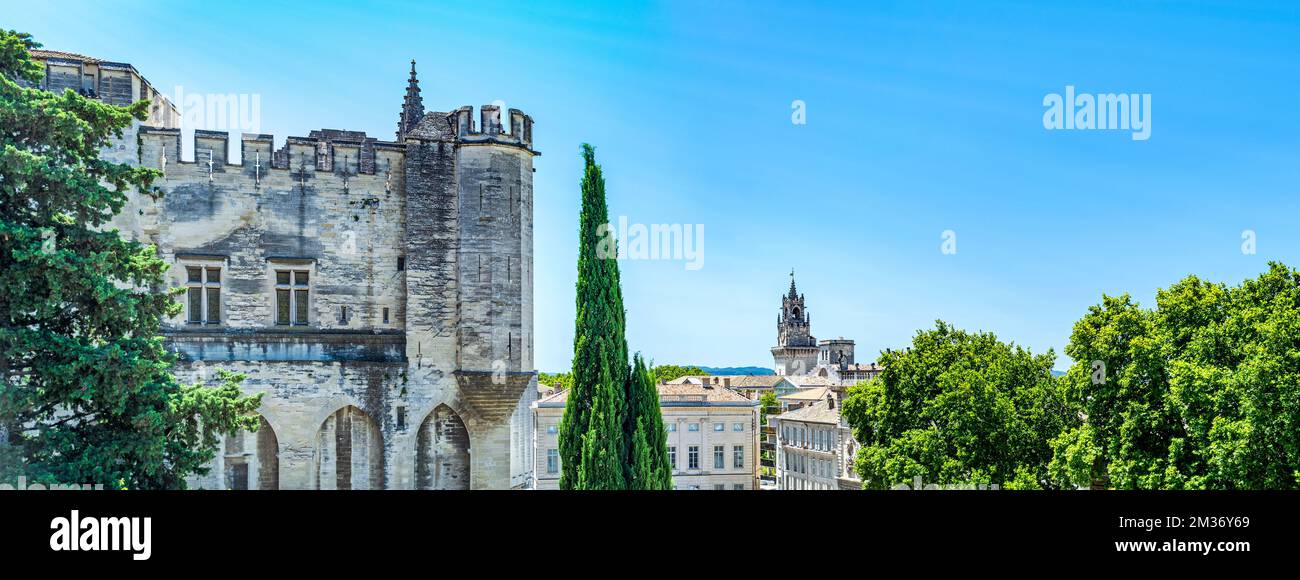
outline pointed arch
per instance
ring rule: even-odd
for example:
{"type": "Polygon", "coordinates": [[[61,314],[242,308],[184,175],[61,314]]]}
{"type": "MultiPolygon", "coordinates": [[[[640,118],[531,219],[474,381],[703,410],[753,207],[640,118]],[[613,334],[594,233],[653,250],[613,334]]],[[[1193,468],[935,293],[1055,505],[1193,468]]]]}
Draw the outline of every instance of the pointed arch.
{"type": "Polygon", "coordinates": [[[259,426],[256,433],[242,430],[224,437],[221,460],[223,477],[222,488],[234,490],[263,489],[278,489],[279,478],[278,467],[279,450],[277,437],[274,430],[265,417],[259,415],[259,426]]]}
{"type": "Polygon", "coordinates": [[[382,433],[377,423],[356,406],[346,405],[325,418],[317,432],[315,448],[316,489],[383,489],[383,446],[382,433]]]}
{"type": "Polygon", "coordinates": [[[469,434],[459,414],[445,404],[440,404],[422,420],[417,436],[416,471],[416,489],[469,489],[470,475],[469,434]]]}

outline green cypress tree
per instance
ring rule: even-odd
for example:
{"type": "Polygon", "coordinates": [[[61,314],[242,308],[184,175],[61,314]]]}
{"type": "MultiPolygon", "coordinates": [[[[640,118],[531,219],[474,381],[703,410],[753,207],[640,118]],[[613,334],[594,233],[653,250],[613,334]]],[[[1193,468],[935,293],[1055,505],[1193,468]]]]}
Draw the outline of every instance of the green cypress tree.
{"type": "Polygon", "coordinates": [[[625,336],[625,318],[617,260],[617,242],[610,231],[603,176],[595,160],[594,147],[583,143],[581,152],[586,166],[581,184],[582,202],[579,230],[578,276],[576,286],[576,312],[572,382],[560,428],[558,445],[561,462],[560,488],[565,489],[581,489],[578,474],[583,455],[584,435],[594,424],[605,430],[605,421],[593,423],[591,419],[597,390],[604,382],[603,374],[608,374],[610,383],[620,388],[611,389],[608,420],[613,420],[614,428],[595,435],[603,443],[613,442],[619,451],[619,466],[626,464],[624,388],[628,372],[627,346],[625,336]]]}
{"type": "Polygon", "coordinates": [[[588,428],[582,437],[582,446],[576,489],[591,490],[621,490],[626,488],[620,420],[620,414],[617,409],[623,385],[613,382],[608,365],[601,364],[600,373],[601,379],[595,387],[588,428]]]}
{"type": "Polygon", "coordinates": [[[672,488],[672,476],[667,449],[667,438],[659,403],[659,396],[652,369],[648,368],[641,356],[637,353],[627,384],[628,416],[632,418],[632,431],[626,434],[630,444],[627,481],[629,489],[666,490],[672,488]]]}
{"type": "Polygon", "coordinates": [[[123,207],[131,189],[156,195],[151,185],[158,171],[101,160],[98,153],[135,120],[147,118],[149,101],[122,107],[83,97],[68,89],[58,94],[31,87],[42,79],[43,68],[30,58],[29,49],[39,46],[28,35],[0,29],[0,227],[0,415],[0,471],[10,476],[19,471],[35,482],[99,483],[116,488],[179,488],[188,474],[202,471],[215,454],[217,434],[243,428],[255,429],[259,397],[242,397],[237,386],[240,375],[222,374],[220,388],[179,384],[170,372],[172,361],[159,333],[162,318],[179,313],[180,307],[166,287],[167,264],[157,257],[154,247],[123,238],[107,224],[123,207]]]}

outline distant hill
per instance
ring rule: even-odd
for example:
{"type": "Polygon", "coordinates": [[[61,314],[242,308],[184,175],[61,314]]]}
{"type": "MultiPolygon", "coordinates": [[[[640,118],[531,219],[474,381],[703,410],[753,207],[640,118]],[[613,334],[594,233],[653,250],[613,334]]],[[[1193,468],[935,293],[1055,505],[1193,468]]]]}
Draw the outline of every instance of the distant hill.
{"type": "Polygon", "coordinates": [[[775,375],[774,369],[753,366],[741,367],[715,367],[699,366],[702,370],[712,375],[775,375]]]}

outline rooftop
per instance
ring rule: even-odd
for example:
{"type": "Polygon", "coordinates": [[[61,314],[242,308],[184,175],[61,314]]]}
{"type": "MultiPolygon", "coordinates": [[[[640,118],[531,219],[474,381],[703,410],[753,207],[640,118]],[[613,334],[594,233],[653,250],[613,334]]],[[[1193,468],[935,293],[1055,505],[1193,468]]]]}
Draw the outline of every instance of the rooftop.
{"type": "Polygon", "coordinates": [[[793,401],[813,401],[825,399],[831,391],[826,387],[812,387],[814,388],[801,389],[792,393],[779,397],[780,400],[793,401]]]}
{"type": "Polygon", "coordinates": [[[685,383],[702,384],[706,382],[712,382],[717,385],[723,385],[729,383],[732,388],[772,388],[786,380],[784,376],[776,375],[687,375],[668,382],[672,384],[681,384],[685,383]]]}
{"type": "Polygon", "coordinates": [[[830,408],[828,401],[824,400],[819,401],[795,410],[789,411],[774,417],[781,421],[794,421],[829,424],[838,424],[840,420],[838,405],[834,408],[830,408]]]}
{"type": "MultiPolygon", "coordinates": [[[[758,402],[729,389],[688,383],[682,384],[658,384],[657,389],[660,396],[660,405],[664,407],[673,406],[757,406],[758,402]]],[[[540,407],[563,407],[567,400],[568,390],[564,390],[542,398],[536,403],[540,407]]]]}

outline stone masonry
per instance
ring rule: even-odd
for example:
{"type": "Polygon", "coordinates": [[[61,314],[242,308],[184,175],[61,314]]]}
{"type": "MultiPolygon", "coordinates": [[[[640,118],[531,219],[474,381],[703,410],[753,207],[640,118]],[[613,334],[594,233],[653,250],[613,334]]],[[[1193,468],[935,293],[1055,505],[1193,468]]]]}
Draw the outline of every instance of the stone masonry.
{"type": "Polygon", "coordinates": [[[215,384],[218,369],[245,373],[244,392],[263,394],[260,430],[227,439],[208,476],[193,478],[192,487],[254,489],[491,489],[525,485],[534,460],[518,450],[532,426],[515,424],[532,413],[517,411],[520,401],[537,392],[533,356],[533,119],[512,108],[504,124],[497,106],[480,106],[477,123],[469,106],[450,112],[425,112],[413,61],[395,141],[382,141],[355,131],[320,130],[275,148],[271,135],[245,134],[233,145],[226,133],[195,130],[193,160],[182,160],[179,129],[134,126],[113,156],[162,171],[160,200],[135,192],[114,225],[126,235],[154,245],[171,267],[170,284],[187,289],[179,298],[185,310],[165,325],[168,347],[179,355],[178,378],[215,384]],[[231,162],[231,146],[240,147],[240,163],[231,162]]]}

